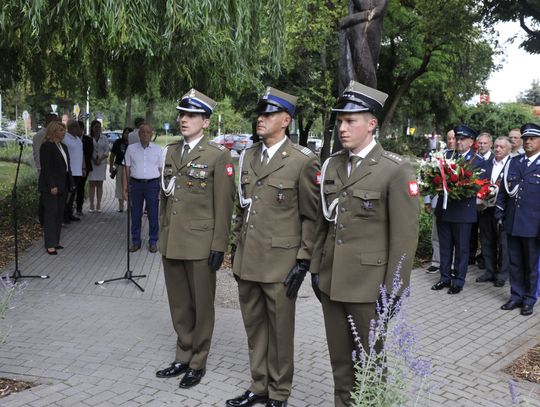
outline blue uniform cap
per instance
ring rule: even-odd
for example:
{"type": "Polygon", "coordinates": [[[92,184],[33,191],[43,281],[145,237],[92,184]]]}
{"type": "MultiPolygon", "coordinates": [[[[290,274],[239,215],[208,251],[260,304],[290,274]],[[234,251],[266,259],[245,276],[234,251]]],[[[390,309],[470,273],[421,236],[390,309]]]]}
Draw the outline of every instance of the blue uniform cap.
{"type": "Polygon", "coordinates": [[[259,100],[255,110],[256,115],[286,112],[292,117],[294,117],[295,110],[298,97],[283,92],[271,87],[267,87],[266,91],[259,100]]]}
{"type": "Polygon", "coordinates": [[[189,92],[184,95],[178,102],[177,110],[187,112],[204,114],[210,116],[214,109],[217,104],[214,100],[192,88],[189,92]]]}
{"type": "Polygon", "coordinates": [[[474,140],[476,140],[477,136],[478,136],[478,132],[466,125],[462,124],[460,124],[453,129],[455,134],[456,139],[457,138],[459,137],[464,138],[470,138],[474,140]]]}
{"type": "Polygon", "coordinates": [[[522,138],[527,137],[540,137],[540,125],[533,123],[527,123],[522,126],[520,130],[521,132],[522,138]]]}

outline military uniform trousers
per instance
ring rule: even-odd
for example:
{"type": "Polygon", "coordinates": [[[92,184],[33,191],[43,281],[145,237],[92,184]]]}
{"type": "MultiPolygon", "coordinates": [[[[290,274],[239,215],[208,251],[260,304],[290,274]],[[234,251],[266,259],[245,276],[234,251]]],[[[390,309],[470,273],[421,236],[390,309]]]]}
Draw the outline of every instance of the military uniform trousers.
{"type": "Polygon", "coordinates": [[[509,267],[508,249],[507,236],[505,232],[498,232],[497,227],[497,222],[495,218],[495,207],[490,207],[479,213],[480,238],[482,250],[482,254],[486,265],[485,275],[493,279],[506,281],[508,279],[509,267]]]}
{"type": "Polygon", "coordinates": [[[520,237],[508,235],[508,241],[510,272],[511,300],[517,302],[521,302],[527,305],[534,305],[538,298],[539,284],[539,274],[540,240],[534,237],[520,237]]]}
{"type": "Polygon", "coordinates": [[[328,346],[334,381],[334,407],[349,407],[351,403],[351,397],[350,395],[353,390],[355,382],[355,375],[352,357],[352,351],[356,349],[351,331],[347,318],[348,314],[352,316],[356,326],[357,331],[360,337],[363,348],[369,353],[369,343],[368,339],[369,335],[370,321],[377,318],[376,306],[375,303],[351,303],[335,301],[331,300],[329,296],[321,291],[321,297],[324,316],[326,333],[328,346]]]}
{"type": "Polygon", "coordinates": [[[286,295],[286,288],[283,283],[263,283],[244,280],[239,279],[238,284],[240,305],[245,328],[248,339],[249,354],[252,383],[249,390],[258,395],[268,394],[271,399],[282,401],[286,401],[290,394],[294,369],[294,351],[295,299],[289,299],[286,295]]]}
{"type": "Polygon", "coordinates": [[[187,364],[193,369],[201,369],[205,368],[209,352],[214,326],[215,311],[214,304],[216,285],[216,273],[209,268],[207,259],[199,260],[179,260],[162,257],[170,310],[174,328],[177,334],[177,341],[175,362],[187,364]]]}
{"type": "Polygon", "coordinates": [[[468,267],[471,229],[472,223],[460,223],[446,222],[438,220],[437,227],[439,236],[440,254],[440,264],[441,282],[450,283],[454,286],[463,287],[465,283],[465,279],[468,267]],[[451,268],[454,259],[455,275],[452,275],[451,268]],[[453,254],[456,257],[453,259],[453,254]]]}

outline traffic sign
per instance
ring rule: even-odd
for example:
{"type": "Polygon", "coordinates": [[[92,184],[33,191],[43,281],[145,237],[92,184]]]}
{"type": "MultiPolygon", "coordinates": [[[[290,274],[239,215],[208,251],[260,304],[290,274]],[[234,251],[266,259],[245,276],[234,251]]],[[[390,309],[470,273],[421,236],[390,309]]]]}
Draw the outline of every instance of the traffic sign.
{"type": "Polygon", "coordinates": [[[166,132],[167,131],[170,129],[170,124],[167,122],[163,124],[163,128],[166,132]]]}
{"type": "Polygon", "coordinates": [[[25,120],[25,121],[29,119],[30,116],[28,111],[26,110],[24,110],[22,114],[23,120],[25,120]]]}
{"type": "Polygon", "coordinates": [[[75,104],[73,110],[74,115],[77,117],[79,116],[80,112],[80,108],[79,104],[75,104]]]}

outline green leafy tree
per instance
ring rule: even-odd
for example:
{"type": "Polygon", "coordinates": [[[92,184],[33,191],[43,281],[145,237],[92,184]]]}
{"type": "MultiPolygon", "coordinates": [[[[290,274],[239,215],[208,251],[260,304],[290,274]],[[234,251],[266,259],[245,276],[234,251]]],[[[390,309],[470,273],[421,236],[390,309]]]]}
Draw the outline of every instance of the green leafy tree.
{"type": "Polygon", "coordinates": [[[474,0],[390,0],[385,20],[383,44],[378,72],[380,88],[390,95],[386,103],[380,132],[385,135],[401,101],[411,92],[416,96],[414,102],[409,102],[410,109],[415,109],[413,103],[428,112],[432,106],[442,105],[440,115],[445,117],[455,100],[464,101],[481,90],[493,67],[492,59],[493,51],[489,43],[482,38],[479,26],[482,17],[476,10],[474,0]],[[437,103],[425,105],[437,98],[437,103]]]}
{"type": "Polygon", "coordinates": [[[530,106],[520,104],[512,103],[492,104],[479,104],[475,106],[465,106],[459,115],[462,122],[466,123],[470,126],[478,131],[487,132],[495,136],[508,135],[509,130],[516,128],[520,128],[524,123],[531,122],[538,122],[538,119],[536,119],[530,106]]]}
{"type": "Polygon", "coordinates": [[[520,25],[526,36],[525,40],[520,44],[526,51],[533,54],[540,54],[540,2],[537,0],[483,0],[483,11],[489,23],[495,23],[498,21],[519,21],[520,25]]]}
{"type": "Polygon", "coordinates": [[[540,106],[540,81],[534,79],[531,84],[530,88],[519,94],[517,101],[520,103],[526,104],[534,106],[540,106]]]}

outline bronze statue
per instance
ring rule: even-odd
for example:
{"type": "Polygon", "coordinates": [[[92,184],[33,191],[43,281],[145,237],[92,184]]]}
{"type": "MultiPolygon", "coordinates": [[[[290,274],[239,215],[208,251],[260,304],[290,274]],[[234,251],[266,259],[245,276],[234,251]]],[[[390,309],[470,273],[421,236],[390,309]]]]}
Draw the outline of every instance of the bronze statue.
{"type": "Polygon", "coordinates": [[[383,23],[383,19],[389,0],[349,0],[349,15],[341,20],[339,26],[339,40],[340,55],[339,66],[340,92],[347,86],[350,80],[354,80],[371,87],[377,87],[376,71],[380,52],[383,23]]]}

